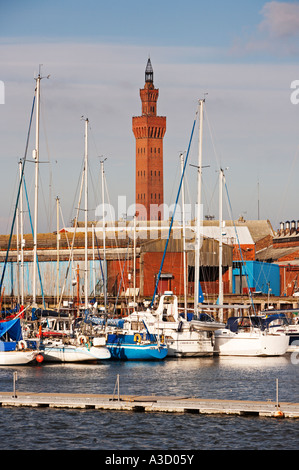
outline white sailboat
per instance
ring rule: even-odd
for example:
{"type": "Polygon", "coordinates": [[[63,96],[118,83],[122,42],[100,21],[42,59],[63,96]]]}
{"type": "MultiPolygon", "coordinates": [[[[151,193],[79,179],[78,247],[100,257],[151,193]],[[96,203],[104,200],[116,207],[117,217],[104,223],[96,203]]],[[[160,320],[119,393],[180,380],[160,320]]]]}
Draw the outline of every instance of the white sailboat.
{"type": "MultiPolygon", "coordinates": [[[[225,328],[219,329],[215,332],[215,353],[222,356],[280,356],[285,354],[288,348],[288,337],[284,334],[278,334],[268,329],[268,326],[261,317],[244,314],[239,316],[229,318],[225,328]]],[[[222,190],[224,175],[222,168],[220,172],[219,197],[219,226],[220,230],[219,239],[219,251],[221,254],[222,248],[222,190]]],[[[223,304],[222,275],[222,258],[220,254],[219,259],[219,303],[223,304]]],[[[243,312],[251,306],[244,306],[239,309],[243,312]]],[[[220,311],[220,318],[223,319],[223,309],[221,306],[220,311]]],[[[227,308],[236,307],[227,305],[227,308]]]]}
{"type": "Polygon", "coordinates": [[[16,316],[14,319],[0,322],[0,365],[25,365],[33,362],[37,357],[40,363],[42,361],[42,357],[35,341],[30,341],[24,340],[20,318],[16,316]]]}
{"type": "Polygon", "coordinates": [[[215,332],[215,352],[222,356],[279,356],[283,355],[287,352],[289,345],[289,337],[285,334],[270,332],[265,325],[262,317],[256,316],[246,316],[242,317],[230,317],[225,328],[215,332]]]}
{"type": "Polygon", "coordinates": [[[168,357],[201,357],[212,356],[214,352],[214,331],[221,326],[215,322],[210,317],[208,321],[197,321],[198,326],[195,328],[193,322],[187,320],[183,314],[181,315],[178,308],[178,297],[171,292],[165,292],[160,298],[159,305],[156,310],[148,309],[145,311],[134,312],[130,316],[131,321],[144,321],[150,333],[160,335],[161,341],[165,341],[168,348],[168,357]]]}
{"type": "MultiPolygon", "coordinates": [[[[81,362],[110,359],[111,355],[105,343],[105,338],[98,339],[94,341],[93,338],[88,338],[82,335],[76,337],[74,330],[72,335],[70,334],[57,336],[57,332],[52,329],[52,334],[47,333],[47,337],[43,337],[43,331],[41,331],[41,339],[40,348],[46,362],[81,362]]],[[[85,144],[84,167],[85,193],[85,264],[84,273],[85,295],[85,309],[88,309],[88,247],[87,243],[88,225],[88,221],[87,217],[88,211],[88,126],[89,120],[85,118],[85,144]]],[[[51,324],[55,329],[55,325],[58,327],[62,321],[66,322],[70,319],[61,317],[51,324]]],[[[64,331],[69,331],[70,329],[64,328],[64,331]]],[[[51,319],[47,319],[48,325],[51,319]]]]}
{"type": "Polygon", "coordinates": [[[76,339],[65,338],[56,339],[58,338],[49,338],[44,342],[42,342],[40,348],[45,362],[86,362],[110,359],[111,355],[106,346],[105,341],[99,343],[99,341],[95,342],[87,337],[80,336],[76,339]]]}

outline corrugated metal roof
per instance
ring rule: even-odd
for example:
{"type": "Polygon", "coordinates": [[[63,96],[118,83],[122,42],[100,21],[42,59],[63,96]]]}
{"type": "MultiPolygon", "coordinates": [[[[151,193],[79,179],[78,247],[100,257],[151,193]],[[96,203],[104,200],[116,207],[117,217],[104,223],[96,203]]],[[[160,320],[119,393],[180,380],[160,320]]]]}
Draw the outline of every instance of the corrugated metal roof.
{"type": "MultiPolygon", "coordinates": [[[[230,245],[234,244],[234,245],[238,244],[238,240],[241,245],[254,245],[254,242],[249,230],[248,227],[238,227],[226,226],[223,228],[222,235],[223,243],[230,244],[230,245]]],[[[219,231],[219,227],[215,226],[203,226],[202,229],[203,236],[214,239],[219,240],[220,236],[219,231]]]]}

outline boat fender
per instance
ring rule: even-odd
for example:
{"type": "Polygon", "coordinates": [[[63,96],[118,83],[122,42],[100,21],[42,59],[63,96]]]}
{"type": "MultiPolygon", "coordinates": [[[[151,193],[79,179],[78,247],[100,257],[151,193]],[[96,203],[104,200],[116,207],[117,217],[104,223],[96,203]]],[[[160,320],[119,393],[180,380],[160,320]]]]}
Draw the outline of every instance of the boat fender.
{"type": "Polygon", "coordinates": [[[27,344],[26,341],[22,340],[18,342],[18,346],[20,350],[25,349],[27,348],[27,344]]]}
{"type": "Polygon", "coordinates": [[[134,342],[136,342],[140,343],[141,341],[141,335],[139,334],[135,334],[134,337],[134,342]]]}
{"type": "Polygon", "coordinates": [[[284,413],[282,411],[279,410],[275,411],[274,416],[276,418],[277,418],[281,419],[285,417],[284,413]]]}
{"type": "Polygon", "coordinates": [[[165,343],[164,342],[165,338],[164,340],[164,335],[161,335],[160,340],[161,343],[165,343]]]}

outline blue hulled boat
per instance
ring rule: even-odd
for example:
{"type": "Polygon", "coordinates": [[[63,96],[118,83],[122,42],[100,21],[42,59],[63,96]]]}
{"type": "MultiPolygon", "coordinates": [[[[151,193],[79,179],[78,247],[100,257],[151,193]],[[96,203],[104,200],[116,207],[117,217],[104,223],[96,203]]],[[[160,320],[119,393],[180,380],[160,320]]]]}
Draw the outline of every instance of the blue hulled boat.
{"type": "Polygon", "coordinates": [[[147,333],[138,333],[132,334],[124,332],[114,332],[107,335],[106,345],[109,350],[111,355],[111,359],[124,360],[163,360],[167,354],[167,347],[165,343],[159,343],[154,335],[150,335],[147,333]]]}

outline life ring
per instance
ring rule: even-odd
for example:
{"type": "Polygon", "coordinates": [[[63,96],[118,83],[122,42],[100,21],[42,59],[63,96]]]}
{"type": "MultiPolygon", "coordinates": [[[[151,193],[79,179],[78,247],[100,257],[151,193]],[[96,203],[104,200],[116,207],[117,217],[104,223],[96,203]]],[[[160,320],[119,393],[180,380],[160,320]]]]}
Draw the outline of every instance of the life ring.
{"type": "Polygon", "coordinates": [[[82,345],[87,343],[87,339],[84,335],[80,335],[78,338],[79,343],[82,344],[82,345]]]}
{"type": "Polygon", "coordinates": [[[136,342],[140,343],[141,341],[141,335],[139,334],[135,334],[134,337],[134,342],[136,342]]]}
{"type": "Polygon", "coordinates": [[[27,348],[27,344],[26,341],[22,340],[18,342],[18,346],[20,350],[25,349],[27,348]]]}

